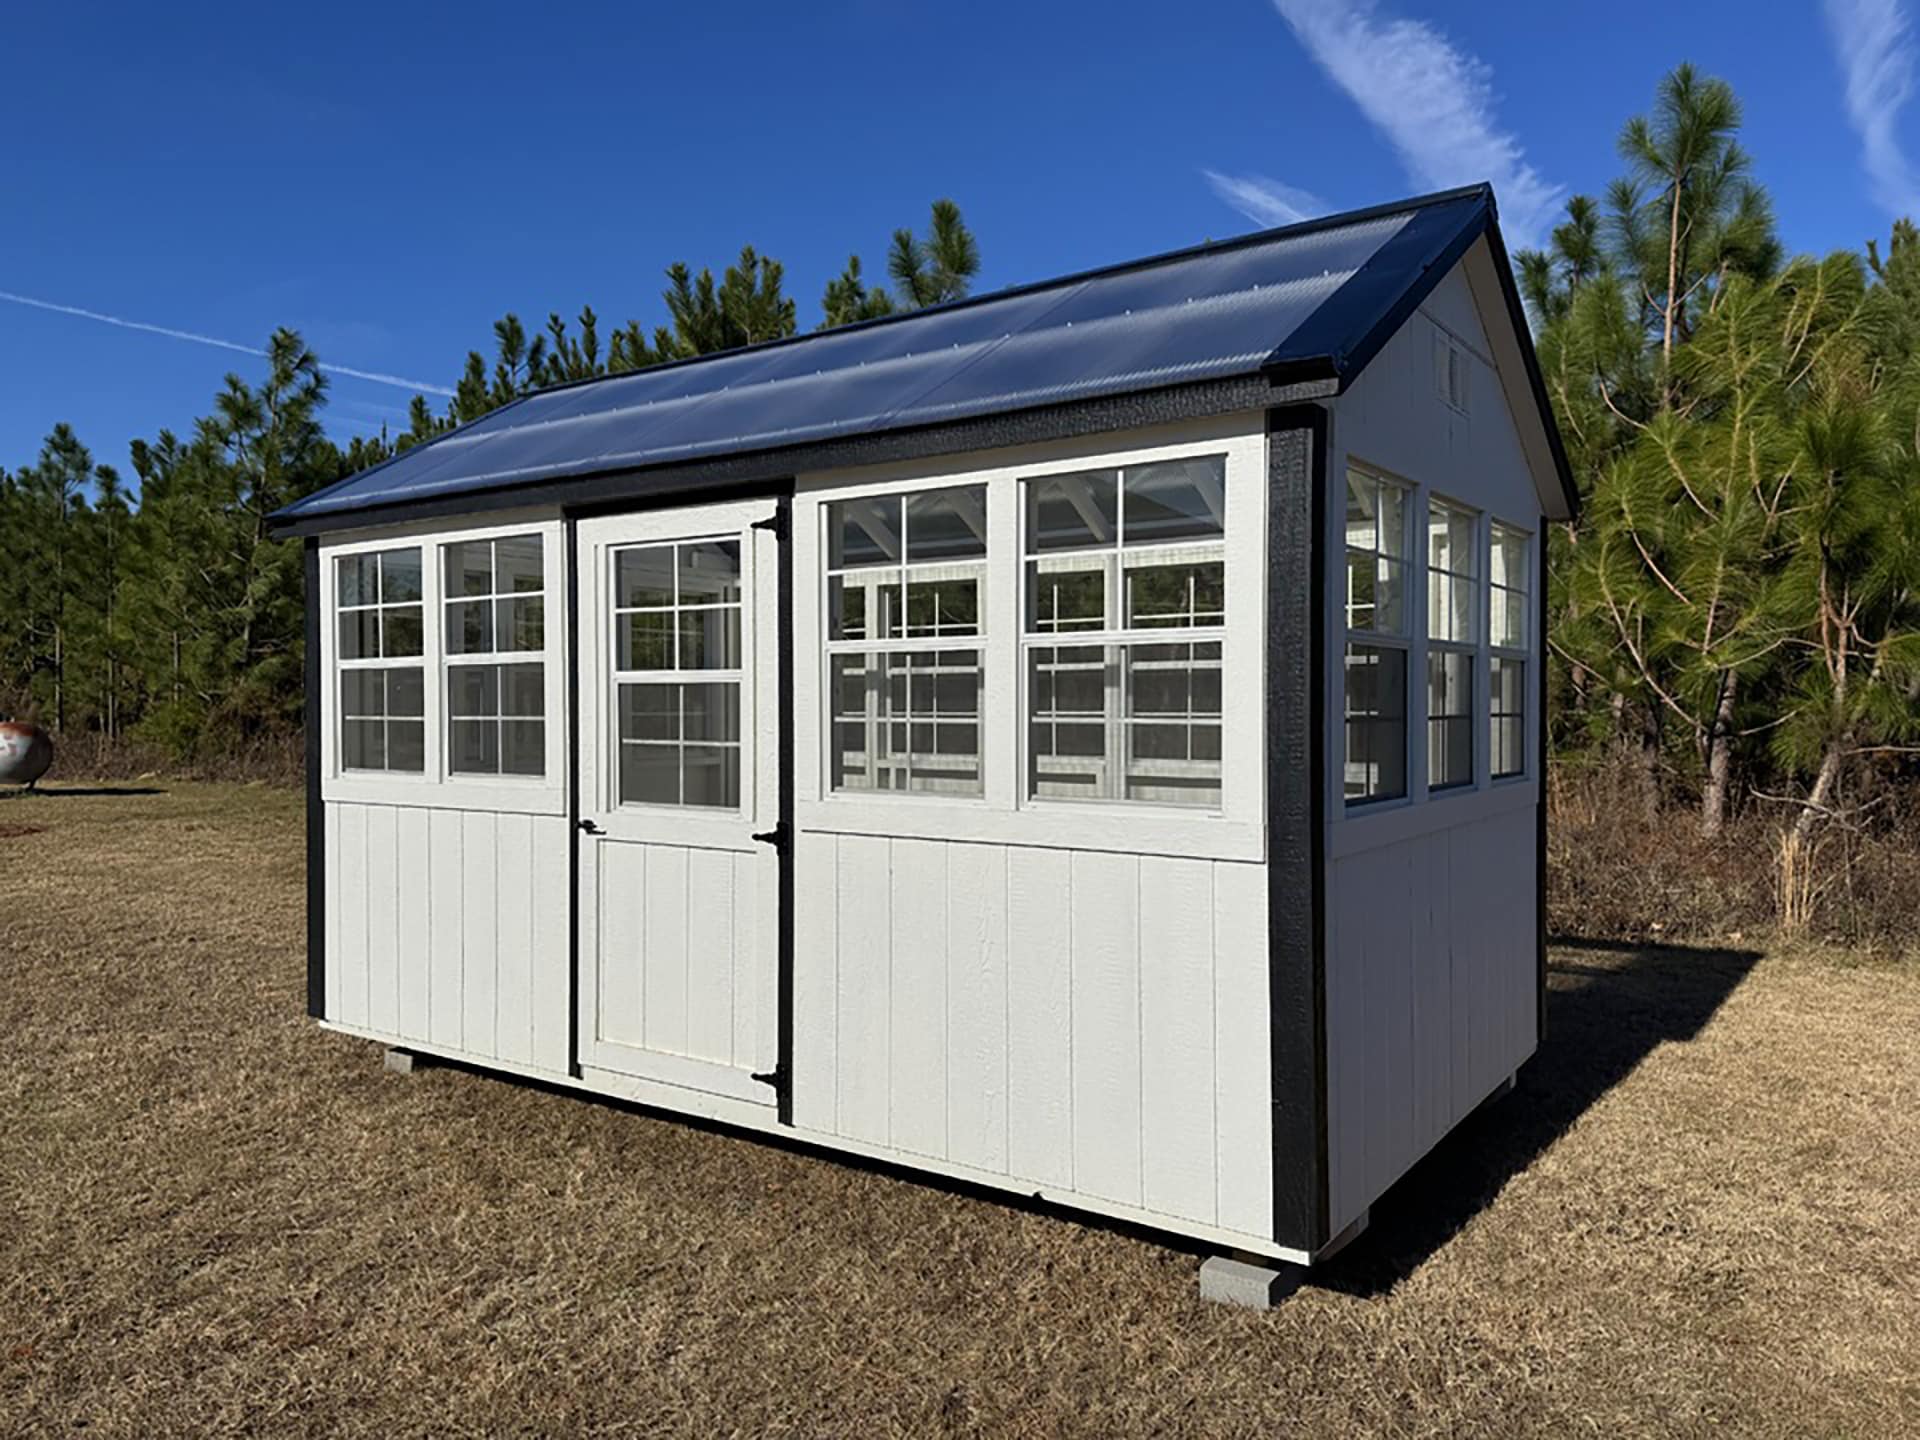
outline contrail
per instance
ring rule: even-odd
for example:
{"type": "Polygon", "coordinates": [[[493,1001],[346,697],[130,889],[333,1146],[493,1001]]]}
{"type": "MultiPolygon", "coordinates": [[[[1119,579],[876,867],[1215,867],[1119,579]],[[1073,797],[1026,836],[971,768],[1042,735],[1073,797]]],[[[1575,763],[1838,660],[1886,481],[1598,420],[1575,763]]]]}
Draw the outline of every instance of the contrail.
{"type": "MultiPolygon", "coordinates": [[[[114,316],[74,306],[56,303],[0,290],[1,300],[51,312],[84,318],[124,328],[168,337],[258,357],[266,353],[260,349],[214,337],[114,316]]],[[[342,365],[322,362],[319,367],[321,371],[411,390],[451,397],[455,392],[450,388],[379,372],[372,372],[342,365]]]]}

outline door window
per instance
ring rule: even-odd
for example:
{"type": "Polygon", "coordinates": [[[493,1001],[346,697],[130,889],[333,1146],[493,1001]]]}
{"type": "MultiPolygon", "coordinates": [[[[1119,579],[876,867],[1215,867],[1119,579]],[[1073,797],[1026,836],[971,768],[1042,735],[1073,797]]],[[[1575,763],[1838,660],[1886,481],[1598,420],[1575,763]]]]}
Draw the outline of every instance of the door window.
{"type": "Polygon", "coordinates": [[[741,787],[742,641],[741,612],[743,592],[740,543],[736,537],[618,549],[613,553],[612,656],[618,756],[617,797],[620,804],[739,809],[741,787]]]}

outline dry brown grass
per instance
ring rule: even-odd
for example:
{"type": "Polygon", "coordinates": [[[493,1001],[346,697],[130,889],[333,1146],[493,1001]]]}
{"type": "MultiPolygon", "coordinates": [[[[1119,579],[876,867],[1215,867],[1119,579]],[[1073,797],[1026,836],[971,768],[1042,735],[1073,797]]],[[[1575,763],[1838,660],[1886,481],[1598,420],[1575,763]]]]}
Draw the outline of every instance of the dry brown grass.
{"type": "Polygon", "coordinates": [[[167,793],[0,799],[0,821],[45,830],[0,841],[0,1098],[0,1432],[176,1433],[1089,1434],[1902,1434],[1920,1425],[1920,972],[1711,951],[1562,950],[1553,979],[1550,1044],[1513,1096],[1466,1126],[1391,1196],[1351,1256],[1270,1316],[1207,1307],[1196,1300],[1193,1259],[1143,1239],[928,1188],[675,1122],[453,1070],[389,1076],[372,1046],[322,1033],[302,1016],[300,795],[282,790],[178,786],[167,793]]]}

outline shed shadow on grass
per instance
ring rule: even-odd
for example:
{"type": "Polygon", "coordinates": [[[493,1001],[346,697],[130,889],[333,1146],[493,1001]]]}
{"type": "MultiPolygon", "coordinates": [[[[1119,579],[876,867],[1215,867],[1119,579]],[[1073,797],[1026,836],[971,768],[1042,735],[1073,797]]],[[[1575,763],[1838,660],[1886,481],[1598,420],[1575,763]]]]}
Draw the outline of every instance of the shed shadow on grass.
{"type": "Polygon", "coordinates": [[[1545,1033],[1540,1051],[1520,1069],[1518,1088],[1467,1117],[1372,1206],[1369,1229],[1331,1262],[1312,1271],[1310,1283],[1344,1293],[1370,1297],[1388,1292],[1446,1244],[1597,1101],[1625,1078],[1660,1044],[1693,1040],[1762,956],[1756,951],[1557,938],[1550,944],[1545,1033]]]}

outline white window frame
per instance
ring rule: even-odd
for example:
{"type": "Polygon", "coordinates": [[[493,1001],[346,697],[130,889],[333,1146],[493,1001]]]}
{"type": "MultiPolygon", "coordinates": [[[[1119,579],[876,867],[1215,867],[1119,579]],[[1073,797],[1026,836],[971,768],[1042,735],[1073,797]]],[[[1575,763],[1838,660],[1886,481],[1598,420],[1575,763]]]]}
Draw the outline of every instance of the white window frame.
{"type": "Polygon", "coordinates": [[[1532,739],[1537,722],[1539,677],[1534,667],[1542,661],[1535,656],[1536,631],[1540,628],[1536,586],[1541,573],[1539,537],[1535,531],[1496,517],[1491,517],[1487,532],[1485,599],[1486,621],[1482,628],[1486,657],[1486,691],[1485,738],[1489,784],[1504,786],[1534,778],[1536,749],[1532,739]],[[1493,740],[1492,673],[1494,661],[1517,661],[1523,666],[1520,696],[1521,768],[1501,775],[1493,771],[1493,740]],[[1495,584],[1492,562],[1494,532],[1502,530],[1519,538],[1526,567],[1526,583],[1520,587],[1495,584]],[[1493,614],[1497,596],[1516,593],[1521,597],[1519,645],[1495,645],[1493,637],[1493,614]]]}
{"type": "Polygon", "coordinates": [[[551,581],[554,565],[553,546],[538,528],[496,535],[440,537],[432,550],[442,594],[438,618],[442,656],[438,679],[443,705],[443,723],[446,727],[444,755],[448,780],[522,783],[543,781],[553,758],[545,706],[547,673],[550,669],[545,626],[556,608],[551,581]],[[504,723],[511,718],[498,708],[492,717],[454,717],[451,707],[453,669],[482,666],[496,671],[497,707],[505,706],[505,688],[497,676],[503,666],[540,664],[543,677],[542,693],[543,765],[541,775],[516,774],[504,771],[458,771],[453,768],[451,728],[462,719],[487,720],[496,728],[497,760],[504,757],[504,723]],[[498,585],[497,558],[490,552],[500,540],[532,538],[540,542],[542,586],[539,592],[502,592],[492,588],[485,597],[449,594],[446,585],[447,552],[455,545],[488,543],[494,571],[490,576],[489,586],[498,585]],[[498,600],[527,597],[536,593],[542,601],[542,647],[529,650],[503,650],[499,648],[498,600]],[[483,601],[490,605],[495,647],[486,651],[453,651],[445,638],[453,606],[483,601]]]}
{"type": "MultiPolygon", "coordinates": [[[[1155,462],[1137,462],[1113,468],[1116,480],[1116,532],[1111,544],[1068,550],[1042,551],[1032,548],[1027,485],[1090,467],[1042,467],[1022,477],[1019,488],[1021,617],[1018,665],[1021,776],[1019,782],[1023,808],[1063,805],[1134,808],[1155,805],[1183,815],[1220,814],[1225,803],[1224,755],[1221,768],[1222,802],[1208,805],[1137,799],[1111,792],[1126,786],[1131,724],[1146,723],[1126,717],[1125,652],[1138,645],[1225,645],[1226,623],[1128,627],[1125,617],[1129,560],[1145,561],[1182,552],[1205,555],[1204,563],[1225,562],[1227,525],[1223,514],[1221,537],[1126,543],[1126,472],[1155,462]],[[1042,796],[1032,793],[1033,651],[1096,647],[1103,652],[1103,671],[1112,670],[1114,681],[1105,684],[1105,748],[1100,796],[1042,796]],[[1030,567],[1050,561],[1100,564],[1106,613],[1100,625],[1082,630],[1033,630],[1026,627],[1030,567]]],[[[1217,451],[1193,458],[1224,458],[1217,451]]],[[[1225,726],[1223,686],[1221,728],[1225,726]]],[[[1224,654],[1216,666],[1224,671],[1224,654]]]]}
{"type": "Polygon", "coordinates": [[[796,819],[802,830],[1249,860],[1265,858],[1265,743],[1267,442],[1263,414],[1249,413],[1137,432],[801,476],[794,504],[796,819]],[[1025,547],[1022,479],[1064,470],[1113,468],[1211,455],[1225,455],[1227,622],[1223,639],[1223,795],[1219,812],[1168,804],[1025,798],[1027,727],[1021,649],[1025,547]],[[982,602],[982,793],[974,797],[828,790],[825,510],[832,501],[978,483],[986,487],[988,547],[982,602]]]}
{"type": "Polygon", "coordinates": [[[1485,788],[1488,751],[1485,734],[1486,727],[1488,671],[1486,642],[1488,527],[1487,516],[1476,507],[1440,494],[1429,495],[1422,510],[1419,539],[1420,579],[1425,602],[1422,612],[1419,677],[1421,728],[1419,744],[1423,757],[1423,794],[1438,799],[1449,799],[1485,788]],[[1431,766],[1433,718],[1428,702],[1434,656],[1445,654],[1464,655],[1472,668],[1464,718],[1469,738],[1469,776],[1441,787],[1434,785],[1431,766]],[[1431,527],[1434,510],[1444,510],[1467,520],[1470,530],[1469,553],[1474,569],[1469,573],[1450,568],[1439,571],[1457,584],[1463,581],[1469,586],[1469,611],[1464,624],[1466,639],[1434,637],[1431,609],[1435,568],[1431,562],[1431,527]]]}
{"type": "Polygon", "coordinates": [[[565,531],[555,511],[511,511],[466,525],[441,521],[417,522],[323,538],[320,548],[321,694],[309,699],[322,727],[322,799],[328,802],[402,805],[429,808],[555,815],[568,814],[566,744],[571,725],[566,682],[569,637],[564,600],[571,557],[565,554],[565,531]],[[546,765],[543,776],[448,774],[444,563],[441,545],[458,541],[507,538],[534,533],[541,535],[546,603],[543,651],[514,652],[524,660],[544,663],[546,765]],[[426,615],[420,664],[424,673],[425,763],[420,773],[346,770],[341,757],[336,560],[345,556],[417,545],[423,552],[422,604],[426,615]]]}
{"type": "MultiPolygon", "coordinates": [[[[1329,476],[1338,517],[1338,568],[1328,565],[1329,574],[1339,576],[1340,600],[1334,620],[1338,641],[1333,657],[1337,680],[1335,702],[1336,721],[1329,729],[1329,746],[1338,750],[1328,761],[1337,800],[1347,813],[1360,814],[1410,804],[1416,789],[1416,756],[1425,754],[1418,741],[1424,743],[1424,635],[1425,553],[1423,547],[1425,508],[1418,485],[1380,466],[1349,457],[1335,476],[1329,476]],[[1349,798],[1345,794],[1346,736],[1346,650],[1352,644],[1399,651],[1404,655],[1402,789],[1399,795],[1349,798]],[[1401,620],[1399,630],[1353,629],[1348,624],[1350,601],[1345,516],[1348,476],[1357,472],[1378,484],[1399,490],[1402,502],[1401,581],[1401,620]]],[[[1375,556],[1384,555],[1376,538],[1375,556]]]]}

